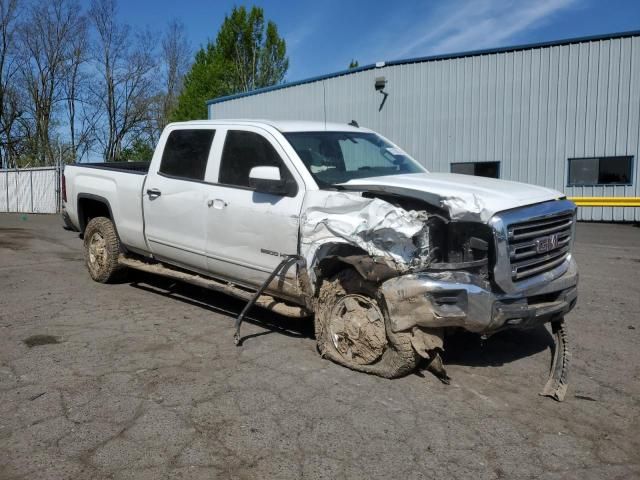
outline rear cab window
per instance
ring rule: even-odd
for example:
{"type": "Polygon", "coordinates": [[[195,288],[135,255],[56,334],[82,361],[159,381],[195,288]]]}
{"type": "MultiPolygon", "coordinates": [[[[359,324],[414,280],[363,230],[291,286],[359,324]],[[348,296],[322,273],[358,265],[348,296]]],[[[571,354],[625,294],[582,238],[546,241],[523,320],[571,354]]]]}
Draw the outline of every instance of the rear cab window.
{"type": "Polygon", "coordinates": [[[215,130],[209,129],[179,129],[171,131],[166,141],[159,169],[159,174],[177,179],[197,181],[204,181],[208,158],[215,133],[215,130]]]}

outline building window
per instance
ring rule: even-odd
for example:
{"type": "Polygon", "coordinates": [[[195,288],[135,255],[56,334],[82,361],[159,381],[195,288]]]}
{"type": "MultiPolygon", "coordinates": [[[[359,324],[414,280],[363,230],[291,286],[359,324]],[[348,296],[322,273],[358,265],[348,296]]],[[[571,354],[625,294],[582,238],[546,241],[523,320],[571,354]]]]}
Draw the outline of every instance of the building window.
{"type": "Polygon", "coordinates": [[[632,177],[633,156],[617,156],[614,157],[572,158],[568,159],[569,166],[568,171],[568,186],[618,185],[630,185],[632,177]]]}
{"type": "Polygon", "coordinates": [[[455,173],[462,174],[479,176],[495,178],[499,178],[499,166],[500,162],[469,162],[465,163],[451,163],[451,173],[455,173]]]}

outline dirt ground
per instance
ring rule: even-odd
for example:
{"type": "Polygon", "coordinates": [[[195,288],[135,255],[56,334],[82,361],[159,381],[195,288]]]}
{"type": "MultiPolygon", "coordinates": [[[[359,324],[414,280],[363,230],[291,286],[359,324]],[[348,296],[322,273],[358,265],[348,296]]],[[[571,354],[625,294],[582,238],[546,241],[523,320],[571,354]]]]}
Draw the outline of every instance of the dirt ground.
{"type": "Polygon", "coordinates": [[[568,317],[573,355],[569,391],[563,404],[538,396],[549,367],[551,337],[546,329],[498,334],[484,342],[469,334],[447,337],[445,361],[453,384],[446,386],[426,372],[391,381],[351,371],[318,357],[311,324],[286,320],[261,310],[254,310],[242,333],[248,337],[240,349],[233,344],[233,319],[244,304],[221,295],[143,275],[135,275],[129,283],[103,285],[91,282],[82,260],[82,243],[77,234],[63,230],[58,216],[0,215],[0,479],[179,478],[403,478],[509,478],[606,479],[640,478],[640,229],[629,225],[579,224],[576,256],[582,271],[578,306],[568,317]]]}

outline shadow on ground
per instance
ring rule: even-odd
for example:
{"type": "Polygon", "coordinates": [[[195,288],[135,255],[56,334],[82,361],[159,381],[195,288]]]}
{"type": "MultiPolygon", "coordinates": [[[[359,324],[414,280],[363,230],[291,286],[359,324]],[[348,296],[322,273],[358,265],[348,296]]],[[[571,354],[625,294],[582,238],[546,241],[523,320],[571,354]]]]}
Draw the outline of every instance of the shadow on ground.
{"type": "Polygon", "coordinates": [[[478,367],[491,366],[499,366],[516,361],[520,359],[534,355],[550,348],[553,350],[555,343],[553,337],[546,327],[542,326],[525,330],[507,330],[497,333],[485,340],[478,335],[463,331],[456,332],[445,339],[445,351],[443,357],[445,364],[452,364],[478,367]]]}
{"type": "MultiPolygon", "coordinates": [[[[167,297],[192,305],[198,306],[208,311],[230,317],[230,327],[246,304],[243,300],[210,290],[196,286],[140,271],[131,271],[128,276],[129,284],[133,287],[167,297]]],[[[285,317],[255,306],[244,318],[244,322],[266,329],[264,332],[242,336],[242,343],[245,344],[255,338],[274,333],[278,333],[286,336],[300,338],[314,338],[314,331],[312,319],[299,319],[285,317]]]]}
{"type": "MultiPolygon", "coordinates": [[[[500,366],[541,352],[554,346],[553,338],[545,326],[540,326],[533,329],[523,330],[511,330],[500,332],[484,340],[478,335],[463,331],[456,332],[446,337],[443,358],[445,364],[450,364],[469,366],[500,366]]],[[[192,305],[196,305],[210,312],[227,315],[233,322],[245,305],[244,301],[227,295],[144,272],[131,271],[128,278],[129,284],[133,287],[177,300],[192,305]]],[[[255,306],[245,318],[245,322],[264,328],[264,332],[243,336],[243,345],[255,338],[275,333],[300,338],[315,338],[312,319],[294,319],[281,316],[255,306]]]]}

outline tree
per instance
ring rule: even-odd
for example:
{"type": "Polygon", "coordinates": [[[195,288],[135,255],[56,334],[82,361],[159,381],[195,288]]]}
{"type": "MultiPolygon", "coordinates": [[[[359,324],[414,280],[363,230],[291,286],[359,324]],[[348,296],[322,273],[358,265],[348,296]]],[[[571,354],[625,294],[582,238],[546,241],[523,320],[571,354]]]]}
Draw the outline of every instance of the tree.
{"type": "Polygon", "coordinates": [[[169,23],[160,37],[144,31],[135,31],[117,19],[117,0],[93,0],[88,10],[81,8],[77,0],[0,0],[0,166],[51,165],[60,161],[77,161],[100,149],[106,162],[150,156],[149,149],[170,119],[206,118],[205,101],[210,98],[254,89],[282,82],[288,67],[285,42],[279,35],[275,23],[265,20],[262,8],[235,7],[225,19],[214,39],[196,53],[195,62],[190,69],[191,50],[184,25],[174,20],[169,23]]]}
{"type": "Polygon", "coordinates": [[[155,64],[153,55],[155,40],[151,34],[144,32],[132,35],[129,25],[116,23],[117,9],[116,0],[94,0],[88,12],[97,34],[94,56],[94,61],[100,79],[93,93],[97,108],[103,113],[104,128],[98,130],[102,133],[96,138],[102,147],[105,161],[117,161],[121,156],[121,151],[131,141],[136,138],[148,123],[151,108],[153,87],[152,76],[155,64]]]}
{"type": "Polygon", "coordinates": [[[16,143],[14,137],[16,123],[23,113],[24,107],[20,93],[16,88],[14,83],[18,68],[16,38],[17,19],[20,12],[20,5],[18,0],[0,0],[0,167],[9,167],[12,163],[12,159],[16,153],[16,143]]]}
{"type": "Polygon", "coordinates": [[[148,132],[148,137],[153,143],[157,141],[164,127],[169,123],[172,112],[176,109],[180,92],[183,86],[185,76],[190,66],[191,48],[186,36],[186,30],[182,23],[174,19],[169,22],[162,37],[159,62],[159,74],[158,91],[153,100],[152,110],[148,132]]]}
{"type": "Polygon", "coordinates": [[[69,0],[51,0],[38,4],[31,4],[26,20],[20,27],[21,45],[24,57],[21,67],[21,78],[30,100],[29,109],[35,128],[35,134],[32,140],[33,159],[36,164],[42,165],[54,163],[54,152],[52,146],[52,129],[54,125],[55,108],[62,97],[62,84],[67,60],[70,54],[69,48],[82,20],[79,5],[69,0]]]}
{"type": "Polygon", "coordinates": [[[88,90],[85,86],[93,79],[82,69],[89,59],[88,19],[83,15],[78,18],[75,28],[75,32],[69,43],[62,84],[66,106],[69,135],[69,157],[76,160],[82,157],[90,147],[91,135],[95,126],[93,112],[87,112],[88,100],[87,96],[88,90]],[[80,112],[77,111],[80,105],[80,112]]]}
{"type": "Polygon", "coordinates": [[[348,68],[351,69],[358,68],[359,66],[359,62],[356,60],[352,59],[350,63],[348,68]]]}
{"type": "Polygon", "coordinates": [[[150,161],[154,153],[154,150],[150,143],[141,138],[136,138],[129,147],[124,148],[119,156],[118,161],[150,161]]]}
{"type": "Polygon", "coordinates": [[[264,9],[254,6],[249,13],[243,6],[234,8],[229,16],[226,16],[216,39],[216,52],[219,60],[225,67],[224,79],[227,89],[231,92],[244,92],[280,83],[283,79],[288,67],[288,61],[285,41],[279,37],[276,25],[271,21],[267,22],[266,36],[264,30],[264,9]]]}
{"type": "Polygon", "coordinates": [[[223,75],[223,66],[215,58],[215,52],[213,44],[209,43],[206,47],[201,48],[195,55],[195,60],[190,70],[185,77],[183,89],[178,98],[176,107],[170,116],[171,121],[177,121],[207,118],[207,111],[205,102],[209,99],[224,95],[228,92],[223,86],[221,79],[223,75]]]}
{"type": "Polygon", "coordinates": [[[187,39],[184,25],[176,20],[172,20],[168,25],[164,36],[162,42],[163,78],[164,84],[162,112],[162,122],[161,127],[164,127],[168,121],[170,113],[176,107],[178,95],[182,87],[184,77],[189,68],[189,59],[191,55],[191,48],[187,39]]]}
{"type": "Polygon", "coordinates": [[[205,101],[214,97],[248,91],[280,83],[284,80],[289,62],[286,52],[286,42],[279,36],[276,24],[269,20],[265,27],[264,12],[262,8],[252,7],[250,11],[242,7],[234,7],[230,15],[226,16],[214,42],[210,42],[196,53],[194,64],[185,78],[183,90],[178,100],[178,104],[172,116],[172,120],[183,120],[206,117],[205,101]]]}

